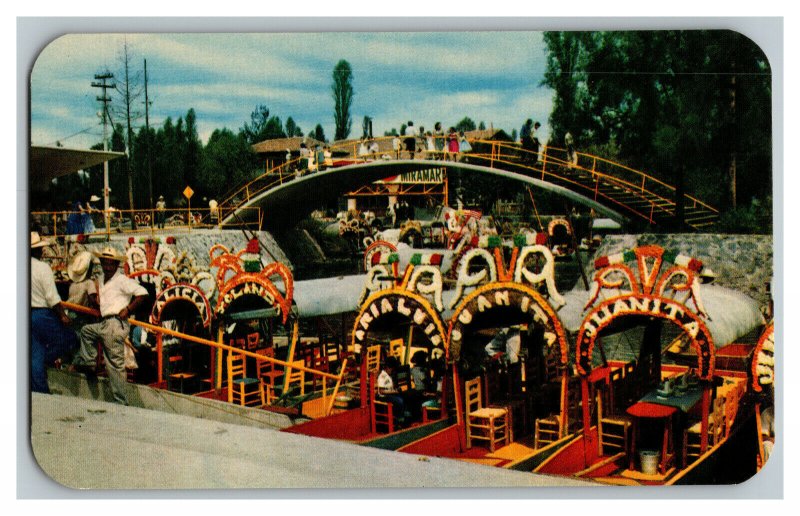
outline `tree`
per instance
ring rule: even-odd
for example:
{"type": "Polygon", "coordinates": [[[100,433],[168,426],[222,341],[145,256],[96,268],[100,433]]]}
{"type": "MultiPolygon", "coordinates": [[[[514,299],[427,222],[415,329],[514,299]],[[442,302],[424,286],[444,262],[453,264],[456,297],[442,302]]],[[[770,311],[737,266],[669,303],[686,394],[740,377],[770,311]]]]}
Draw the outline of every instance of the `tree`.
{"type": "Polygon", "coordinates": [[[348,137],[351,129],[351,121],[350,110],[353,98],[353,88],[352,84],[353,76],[350,64],[345,60],[340,60],[336,65],[333,71],[333,82],[331,87],[334,100],[334,104],[335,140],[343,140],[348,137]]]}
{"type": "Polygon", "coordinates": [[[291,116],[287,118],[285,125],[285,132],[287,137],[302,136],[302,131],[300,127],[298,127],[291,116]]]}
{"type": "MultiPolygon", "coordinates": [[[[129,209],[134,210],[133,172],[131,162],[134,158],[135,152],[133,145],[133,120],[141,117],[141,112],[133,109],[133,107],[142,92],[141,73],[133,71],[131,63],[133,56],[126,39],[123,44],[118,57],[121,68],[120,78],[115,84],[115,88],[122,101],[121,113],[126,123],[125,139],[128,157],[125,161],[126,169],[129,209]]],[[[137,228],[132,218],[132,228],[137,228]]]]}
{"type": "Polygon", "coordinates": [[[464,117],[462,120],[457,123],[455,127],[456,131],[460,132],[462,131],[466,132],[468,131],[472,131],[476,129],[476,125],[472,119],[468,117],[464,117]]]}
{"type": "Polygon", "coordinates": [[[314,130],[315,131],[310,132],[308,136],[317,140],[321,142],[323,142],[327,141],[325,137],[324,131],[321,125],[317,124],[314,130]]]}
{"type": "Polygon", "coordinates": [[[251,114],[250,123],[245,123],[241,130],[247,140],[251,145],[266,140],[287,137],[283,130],[283,126],[280,120],[277,116],[270,116],[269,108],[265,105],[261,104],[255,107],[257,108],[251,114]]]}
{"type": "Polygon", "coordinates": [[[486,129],[485,123],[482,121],[480,121],[478,125],[478,129],[482,131],[486,129]]]}
{"type": "Polygon", "coordinates": [[[559,143],[569,129],[581,146],[645,171],[714,205],[733,207],[739,202],[767,198],[771,192],[771,78],[769,64],[761,50],[746,37],[731,31],[633,31],[629,32],[545,33],[544,39],[548,49],[547,68],[543,83],[554,90],[554,104],[550,119],[552,137],[559,143]]]}
{"type": "Polygon", "coordinates": [[[242,132],[235,134],[228,128],[215,130],[209,138],[203,153],[198,176],[198,186],[200,191],[213,198],[219,197],[236,185],[250,179],[253,174],[254,155],[246,135],[242,132]]]}
{"type": "Polygon", "coordinates": [[[368,116],[364,116],[362,123],[362,138],[372,138],[372,118],[368,116]]]}

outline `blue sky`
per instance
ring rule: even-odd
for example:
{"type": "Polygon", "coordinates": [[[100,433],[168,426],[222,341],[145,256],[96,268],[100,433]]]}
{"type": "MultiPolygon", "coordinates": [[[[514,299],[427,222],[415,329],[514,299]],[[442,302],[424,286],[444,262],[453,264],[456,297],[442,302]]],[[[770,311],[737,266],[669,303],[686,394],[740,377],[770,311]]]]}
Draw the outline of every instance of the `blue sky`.
{"type": "MultiPolygon", "coordinates": [[[[42,51],[31,71],[31,140],[34,145],[54,145],[57,140],[69,148],[85,148],[100,141],[102,132],[97,114],[99,89],[90,87],[94,75],[106,68],[120,76],[120,53],[126,39],[135,71],[141,71],[144,57],[148,65],[151,125],[160,126],[168,116],[174,120],[195,108],[199,135],[204,142],[214,129],[225,127],[238,132],[258,104],[264,104],[284,122],[290,115],[306,134],[319,122],[330,140],[334,134],[331,76],[337,60],[346,59],[353,69],[354,100],[351,110],[353,122],[350,137],[360,136],[362,117],[371,115],[376,136],[409,120],[431,129],[435,121],[442,121],[445,128],[468,116],[511,132],[530,117],[543,123],[542,137],[547,135],[547,119],[552,106],[552,91],[539,85],[545,69],[544,46],[539,32],[480,32],[380,33],[198,34],[70,34],[55,40],[42,51]]],[[[142,116],[136,125],[144,125],[144,95],[137,104],[142,116]]]]}

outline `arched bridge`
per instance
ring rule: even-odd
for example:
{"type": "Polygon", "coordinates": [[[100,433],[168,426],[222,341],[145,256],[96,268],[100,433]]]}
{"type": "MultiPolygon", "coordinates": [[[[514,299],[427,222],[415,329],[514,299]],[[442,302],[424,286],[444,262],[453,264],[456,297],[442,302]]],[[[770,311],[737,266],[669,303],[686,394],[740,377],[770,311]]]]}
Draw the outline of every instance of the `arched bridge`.
{"type": "MultiPolygon", "coordinates": [[[[441,167],[452,174],[481,174],[507,178],[559,194],[575,202],[595,209],[598,213],[622,222],[629,220],[654,225],[672,225],[676,216],[675,188],[644,173],[599,157],[583,153],[568,155],[566,150],[549,147],[537,156],[512,143],[480,140],[473,140],[473,151],[455,156],[451,160],[433,159],[385,159],[347,158],[334,161],[334,166],[322,171],[310,173],[306,170],[298,170],[298,160],[293,160],[274,168],[252,181],[234,190],[220,205],[222,220],[226,223],[234,223],[254,212],[245,208],[258,206],[265,215],[261,225],[266,229],[290,226],[302,219],[319,206],[334,201],[341,195],[378,180],[408,172],[441,167]]],[[[683,204],[685,225],[699,230],[716,222],[719,213],[716,209],[689,195],[684,195],[683,204]]],[[[333,145],[332,150],[351,156],[356,155],[355,143],[333,145]]],[[[426,156],[441,157],[430,151],[426,156]]]]}

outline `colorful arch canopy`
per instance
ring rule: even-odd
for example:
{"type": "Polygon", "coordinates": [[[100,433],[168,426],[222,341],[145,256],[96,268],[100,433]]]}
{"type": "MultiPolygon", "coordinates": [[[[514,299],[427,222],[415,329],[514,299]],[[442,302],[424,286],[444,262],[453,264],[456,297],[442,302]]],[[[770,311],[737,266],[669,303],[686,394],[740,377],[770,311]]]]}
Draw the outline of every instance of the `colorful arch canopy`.
{"type": "Polygon", "coordinates": [[[695,350],[698,358],[698,376],[709,381],[714,374],[714,346],[712,337],[704,321],[684,305],[673,300],[653,295],[638,293],[633,293],[609,299],[595,306],[585,318],[580,328],[576,344],[576,357],[578,373],[588,375],[592,369],[592,355],[596,338],[602,330],[619,318],[639,315],[664,319],[673,322],[691,337],[691,343],[695,350]]]}
{"type": "Polygon", "coordinates": [[[444,325],[439,314],[428,300],[416,293],[399,288],[394,288],[373,293],[361,306],[361,310],[356,318],[353,330],[351,343],[357,349],[365,344],[369,329],[382,319],[399,316],[406,319],[424,333],[435,347],[446,347],[446,335],[444,325]]]}
{"type": "Polygon", "coordinates": [[[546,300],[532,288],[524,284],[508,282],[496,282],[483,285],[464,298],[455,310],[450,320],[447,344],[447,353],[454,361],[459,359],[464,335],[479,318],[502,324],[503,318],[498,316],[501,312],[510,313],[514,316],[531,316],[533,323],[544,328],[547,347],[558,343],[562,364],[566,366],[568,359],[568,348],[564,329],[556,313],[546,300]]]}
{"type": "Polygon", "coordinates": [[[770,322],[760,337],[753,355],[751,368],[752,376],[752,388],[754,392],[762,392],[764,386],[771,386],[774,382],[774,322],[770,322]]]}
{"type": "Polygon", "coordinates": [[[265,274],[244,272],[238,274],[223,284],[218,295],[216,311],[219,315],[224,315],[235,301],[245,295],[254,295],[261,298],[270,306],[276,308],[283,323],[285,323],[291,310],[292,294],[290,290],[285,297],[268,278],[265,274]]]}
{"type": "Polygon", "coordinates": [[[161,291],[156,298],[151,312],[150,319],[151,324],[160,325],[166,309],[170,306],[177,302],[185,303],[189,303],[196,308],[201,319],[204,327],[210,327],[211,321],[211,309],[209,301],[202,291],[195,285],[184,283],[177,283],[169,286],[161,291]]]}

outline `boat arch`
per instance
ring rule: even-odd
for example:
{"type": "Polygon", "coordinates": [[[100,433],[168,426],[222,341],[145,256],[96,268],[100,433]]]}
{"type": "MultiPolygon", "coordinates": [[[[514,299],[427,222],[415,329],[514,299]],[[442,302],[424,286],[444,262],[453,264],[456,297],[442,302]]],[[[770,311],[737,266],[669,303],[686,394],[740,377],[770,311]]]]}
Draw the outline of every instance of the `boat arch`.
{"type": "Polygon", "coordinates": [[[150,316],[150,323],[154,325],[161,325],[162,321],[168,319],[185,318],[190,315],[198,314],[205,329],[210,328],[212,311],[208,298],[196,285],[184,283],[176,283],[168,286],[157,295],[150,316]]]}
{"type": "Polygon", "coordinates": [[[544,339],[548,349],[557,344],[562,365],[566,365],[568,360],[568,347],[564,329],[555,311],[541,294],[528,285],[511,282],[497,282],[483,285],[466,296],[455,310],[450,320],[447,343],[448,360],[457,361],[460,355],[464,337],[469,331],[489,325],[494,326],[507,326],[524,323],[532,323],[544,330],[544,339]]]}
{"type": "Polygon", "coordinates": [[[354,324],[351,343],[355,349],[362,348],[366,342],[367,336],[371,328],[377,325],[382,321],[400,318],[405,320],[420,330],[429,340],[434,347],[446,350],[446,334],[445,327],[439,314],[430,301],[418,293],[397,287],[376,292],[370,295],[362,305],[354,324]]]}

